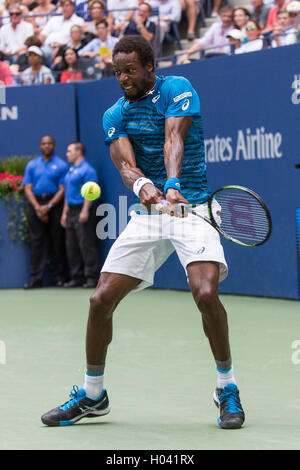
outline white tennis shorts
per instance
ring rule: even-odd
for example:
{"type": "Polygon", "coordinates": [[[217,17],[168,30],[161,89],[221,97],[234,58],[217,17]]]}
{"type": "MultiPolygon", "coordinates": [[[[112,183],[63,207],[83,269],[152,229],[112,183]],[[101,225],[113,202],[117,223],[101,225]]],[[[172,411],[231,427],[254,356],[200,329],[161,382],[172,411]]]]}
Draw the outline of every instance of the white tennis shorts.
{"type": "MultiPolygon", "coordinates": [[[[172,217],[167,214],[142,215],[132,212],[130,222],[111,247],[101,272],[117,273],[126,275],[142,280],[135,290],[140,290],[150,286],[154,283],[154,274],[175,250],[188,278],[186,267],[191,263],[197,261],[210,261],[219,263],[219,283],[227,277],[228,269],[218,232],[208,223],[195,215],[191,214],[184,218],[172,217]]],[[[196,207],[195,211],[208,217],[207,204],[203,204],[196,207]]],[[[213,212],[220,210],[220,205],[214,200],[213,212]]]]}

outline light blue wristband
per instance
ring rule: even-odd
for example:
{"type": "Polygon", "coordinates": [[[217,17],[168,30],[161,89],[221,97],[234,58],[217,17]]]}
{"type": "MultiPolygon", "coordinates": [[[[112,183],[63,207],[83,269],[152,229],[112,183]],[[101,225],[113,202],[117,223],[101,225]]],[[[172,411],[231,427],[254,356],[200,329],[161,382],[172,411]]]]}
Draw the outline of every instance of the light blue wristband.
{"type": "Polygon", "coordinates": [[[173,177],[168,179],[164,186],[164,195],[166,196],[167,191],[170,187],[171,188],[175,189],[179,191],[181,190],[180,181],[178,178],[173,177]]]}

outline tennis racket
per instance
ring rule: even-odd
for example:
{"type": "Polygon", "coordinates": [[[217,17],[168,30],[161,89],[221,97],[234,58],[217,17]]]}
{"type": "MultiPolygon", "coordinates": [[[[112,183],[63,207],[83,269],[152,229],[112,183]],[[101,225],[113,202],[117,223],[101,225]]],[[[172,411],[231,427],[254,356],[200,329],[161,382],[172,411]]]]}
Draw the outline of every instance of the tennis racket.
{"type": "MultiPolygon", "coordinates": [[[[218,231],[223,237],[232,242],[241,246],[248,247],[253,247],[260,246],[268,240],[272,231],[272,221],[270,213],[266,205],[259,195],[247,188],[235,185],[229,185],[216,190],[207,201],[208,211],[208,217],[202,215],[197,212],[195,207],[187,206],[183,204],[178,205],[183,214],[185,211],[203,219],[218,231]],[[215,201],[221,206],[218,206],[215,201]]],[[[160,209],[169,201],[162,201],[160,209]]]]}

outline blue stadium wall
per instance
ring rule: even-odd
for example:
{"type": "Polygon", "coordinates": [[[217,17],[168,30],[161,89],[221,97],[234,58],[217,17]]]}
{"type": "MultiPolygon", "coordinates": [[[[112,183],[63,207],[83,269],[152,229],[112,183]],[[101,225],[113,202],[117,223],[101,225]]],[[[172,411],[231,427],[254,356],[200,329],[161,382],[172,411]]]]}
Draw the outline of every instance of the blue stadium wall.
{"type": "MultiPolygon", "coordinates": [[[[250,187],[260,194],[270,208],[273,220],[273,233],[268,243],[255,249],[238,247],[227,241],[223,243],[229,267],[229,276],[220,286],[220,293],[242,294],[299,299],[298,247],[296,209],[300,207],[300,169],[295,168],[300,162],[299,142],[300,128],[300,45],[291,46],[233,57],[222,57],[158,71],[158,74],[186,76],[200,95],[205,134],[208,176],[212,190],[226,184],[238,184],[250,187]]],[[[38,153],[39,138],[48,133],[56,138],[58,155],[64,158],[67,145],[76,138],[82,140],[87,148],[86,158],[96,167],[103,191],[100,203],[105,204],[108,212],[99,211],[99,222],[104,225],[108,213],[116,209],[117,221],[115,233],[119,233],[128,221],[125,212],[133,200],[132,195],[124,186],[118,173],[109,157],[109,150],[104,144],[101,124],[103,112],[120,96],[120,90],[115,78],[97,82],[7,89],[6,105],[0,105],[0,157],[38,153]]],[[[15,246],[8,248],[9,238],[6,232],[5,210],[2,203],[0,227],[0,287],[21,287],[28,277],[28,247],[15,246]]],[[[184,272],[174,254],[157,273],[154,288],[188,289],[184,272]]],[[[102,263],[113,241],[114,229],[99,245],[102,263]]]]}

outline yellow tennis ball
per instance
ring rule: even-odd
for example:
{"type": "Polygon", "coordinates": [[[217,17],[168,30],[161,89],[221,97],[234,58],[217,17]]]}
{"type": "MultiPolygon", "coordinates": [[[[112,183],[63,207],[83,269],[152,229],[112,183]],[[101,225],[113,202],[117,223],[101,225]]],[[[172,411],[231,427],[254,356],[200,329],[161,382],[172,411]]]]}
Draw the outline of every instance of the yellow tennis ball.
{"type": "Polygon", "coordinates": [[[100,197],[101,192],[101,188],[100,187],[97,183],[93,182],[86,182],[81,188],[81,196],[85,199],[91,201],[92,201],[100,197]]]}

